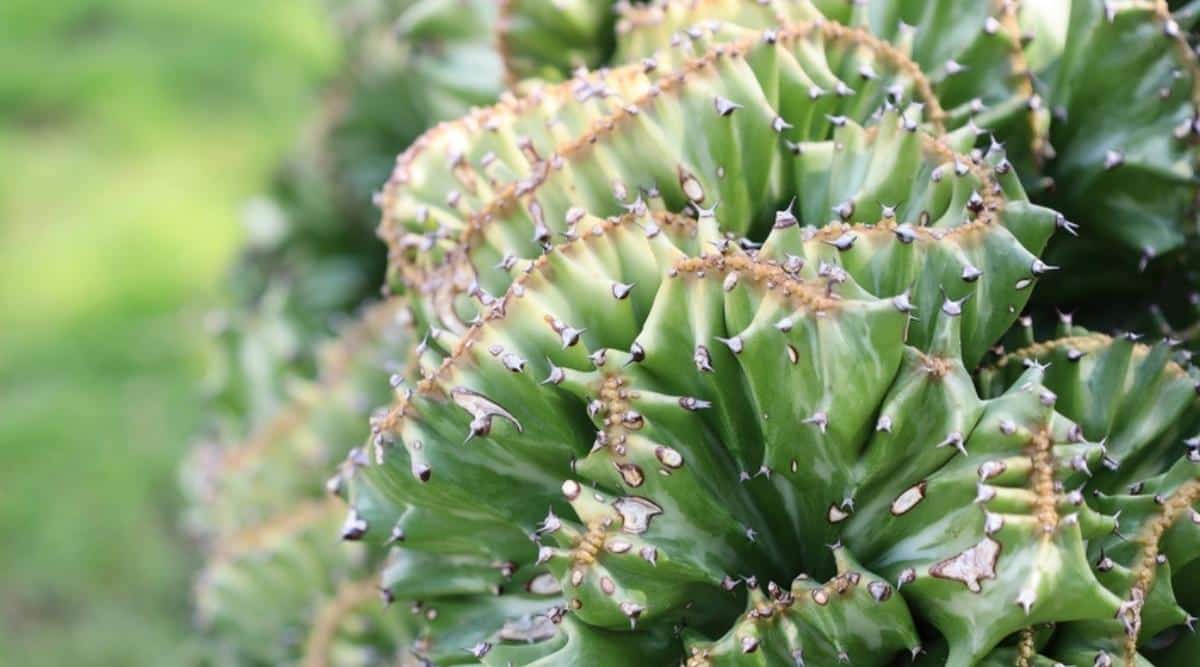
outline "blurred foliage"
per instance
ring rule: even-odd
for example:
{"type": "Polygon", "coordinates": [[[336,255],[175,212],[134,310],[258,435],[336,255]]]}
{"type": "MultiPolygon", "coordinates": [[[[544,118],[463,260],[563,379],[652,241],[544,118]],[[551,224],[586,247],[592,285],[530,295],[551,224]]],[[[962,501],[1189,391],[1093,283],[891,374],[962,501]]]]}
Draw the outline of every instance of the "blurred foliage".
{"type": "Polygon", "coordinates": [[[188,305],[209,302],[241,238],[241,207],[263,184],[315,104],[315,93],[338,61],[326,16],[316,2],[172,0],[5,0],[0,6],[0,144],[6,170],[0,189],[0,490],[0,663],[28,665],[193,664],[188,579],[198,560],[179,523],[178,463],[201,416],[202,313],[188,305]]]}

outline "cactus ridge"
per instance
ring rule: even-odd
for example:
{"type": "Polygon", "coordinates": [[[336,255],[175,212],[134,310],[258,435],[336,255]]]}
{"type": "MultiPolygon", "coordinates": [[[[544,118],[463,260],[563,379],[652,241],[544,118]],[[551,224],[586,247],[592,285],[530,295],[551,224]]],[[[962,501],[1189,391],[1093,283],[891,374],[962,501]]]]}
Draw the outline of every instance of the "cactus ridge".
{"type": "MultiPolygon", "coordinates": [[[[955,156],[949,164],[938,167],[932,165],[953,155],[938,142],[897,128],[903,122],[896,112],[887,113],[882,123],[883,135],[850,125],[841,128],[834,142],[808,144],[810,156],[802,159],[805,168],[828,170],[822,163],[833,159],[833,174],[854,163],[856,154],[866,156],[874,144],[889,148],[879,152],[903,161],[922,159],[922,147],[936,149],[923,156],[929,164],[909,193],[892,192],[892,197],[915,202],[899,209],[879,206],[880,194],[837,192],[802,196],[811,212],[776,211],[776,225],[783,230],[764,243],[763,254],[784,263],[792,254],[819,267],[824,264],[841,264],[878,295],[895,296],[913,285],[922,256],[935,256],[942,275],[929,275],[913,296],[919,308],[937,309],[944,289],[957,298],[978,284],[989,297],[963,305],[973,322],[977,313],[986,313],[991,302],[1012,300],[1011,292],[1024,292],[1045,269],[1023,245],[1038,251],[1056,222],[1053,214],[1021,202],[1008,211],[1003,190],[985,166],[966,167],[971,160],[966,156],[955,156]],[[854,220],[873,208],[882,211],[874,228],[862,223],[830,223],[841,233],[830,240],[829,233],[798,224],[804,219],[822,220],[824,208],[855,207],[854,220]],[[908,266],[870,259],[909,245],[918,252],[908,266]],[[926,198],[933,207],[923,211],[916,207],[926,198]],[[986,190],[992,194],[985,201],[977,193],[986,190]],[[913,222],[896,222],[907,214],[913,222]],[[992,220],[999,220],[1004,226],[993,227],[992,220]],[[940,173],[955,174],[944,181],[940,173]],[[984,271],[992,275],[980,281],[984,271]],[[894,271],[897,264],[906,271],[894,271]]],[[[475,282],[493,293],[505,289],[509,278],[499,267],[522,271],[526,264],[515,257],[537,254],[537,246],[499,236],[500,248],[481,246],[472,249],[474,269],[465,271],[475,282]]],[[[888,159],[870,157],[871,171],[863,188],[887,190],[888,159]]],[[[1001,312],[981,319],[990,341],[1011,321],[1001,312]]],[[[571,228],[584,213],[574,207],[561,234],[577,235],[571,228]]],[[[974,332],[970,333],[972,356],[983,352],[974,332]]],[[[1019,185],[1005,184],[1016,197],[1021,198],[1019,185]]],[[[1003,165],[1003,154],[989,154],[989,159],[1003,165]]],[[[656,199],[633,207],[661,206],[656,199]]],[[[452,321],[445,320],[439,325],[454,328],[452,321]]],[[[702,210],[701,216],[716,215],[702,210]]]]}
{"type": "MultiPolygon", "coordinates": [[[[584,80],[561,85],[544,96],[550,100],[568,99],[567,90],[586,99],[618,97],[605,108],[593,106],[581,107],[583,132],[565,141],[548,138],[541,150],[533,146],[533,137],[505,137],[522,148],[518,151],[511,144],[505,152],[489,151],[482,157],[468,158],[461,148],[453,156],[451,179],[437,179],[443,183],[456,183],[479,184],[470,162],[473,158],[491,165],[496,156],[525,156],[510,167],[526,177],[484,192],[476,205],[461,189],[435,195],[414,204],[395,187],[417,179],[412,159],[403,159],[385,193],[381,236],[393,245],[393,264],[398,233],[393,227],[402,220],[416,231],[430,231],[431,224],[452,226],[464,244],[481,231],[484,224],[515,209],[521,200],[540,207],[537,190],[565,169],[582,170],[598,158],[602,148],[606,159],[626,160],[605,170],[621,172],[677,172],[678,179],[701,189],[699,202],[705,201],[704,192],[721,192],[712,184],[717,174],[694,174],[696,168],[680,163],[677,169],[637,167],[627,161],[647,156],[618,154],[620,137],[642,131],[659,144],[665,137],[695,134],[687,129],[669,131],[646,126],[656,121],[646,119],[661,109],[663,95],[686,97],[690,91],[709,86],[720,87],[722,77],[736,80],[729,85],[747,86],[746,101],[767,99],[756,76],[768,81],[781,75],[771,67],[762,74],[742,70],[736,63],[750,60],[757,51],[778,51],[784,58],[800,42],[814,38],[826,39],[840,48],[861,46],[878,52],[916,82],[918,97],[934,115],[933,126],[939,128],[937,99],[928,92],[919,69],[898,52],[862,31],[827,22],[790,25],[773,32],[769,43],[758,32],[733,44],[718,44],[669,73],[638,74],[648,66],[632,64],[613,73],[596,74],[598,84],[584,80]],[[446,210],[442,201],[453,201],[451,210],[446,210]],[[693,177],[685,180],[685,171],[693,177]]],[[[763,128],[771,127],[788,115],[810,118],[813,127],[806,133],[816,139],[835,125],[813,116],[816,108],[836,112],[826,104],[801,105],[795,113],[765,113],[767,109],[751,109],[743,113],[759,113],[763,128]]],[[[600,191],[629,196],[637,193],[616,174],[611,182],[599,186],[600,191]]],[[[521,117],[508,115],[506,106],[480,113],[484,125],[521,117]]],[[[719,91],[707,104],[741,104],[721,95],[719,91]]],[[[780,124],[774,133],[787,137],[804,138],[780,124]]],[[[667,116],[657,123],[690,122],[688,117],[667,116]]],[[[704,134],[723,131],[704,122],[696,131],[704,134]]],[[[544,104],[522,105],[532,113],[542,113],[544,104]]],[[[656,186],[666,189],[666,178],[659,178],[656,186]]],[[[774,149],[762,146],[774,153],[784,148],[779,141],[774,149]]],[[[677,151],[663,146],[669,156],[677,151]]],[[[742,125],[731,121],[730,128],[742,125]]],[[[546,219],[556,217],[546,211],[546,219]]],[[[736,223],[744,228],[747,220],[736,223]]]]}
{"type": "Polygon", "coordinates": [[[379,594],[378,585],[373,578],[341,583],[335,596],[320,609],[317,614],[304,645],[303,658],[300,664],[304,667],[324,667],[329,664],[328,657],[334,644],[339,626],[356,609],[370,602],[375,602],[379,594]]]}
{"type": "MultiPolygon", "coordinates": [[[[418,449],[406,451],[393,446],[385,449],[383,453],[385,468],[394,465],[411,471],[412,479],[418,480],[418,486],[427,486],[447,483],[447,475],[451,476],[451,485],[466,463],[465,459],[456,466],[452,459],[467,455],[462,449],[462,435],[456,438],[449,434],[452,442],[443,443],[441,439],[447,435],[434,437],[434,433],[426,430],[432,426],[430,419],[443,422],[450,417],[437,403],[469,392],[474,402],[465,404],[454,400],[469,414],[471,424],[460,427],[467,436],[470,459],[475,459],[477,455],[486,457],[487,463],[477,460],[470,465],[492,471],[506,470],[521,471],[526,475],[523,481],[513,480],[513,484],[527,489],[527,495],[533,495],[535,482],[533,461],[523,461],[523,465],[514,466],[511,457],[529,455],[544,460],[548,453],[545,445],[541,444],[532,451],[518,441],[524,441],[544,443],[561,441],[561,437],[547,437],[528,432],[532,420],[523,417],[522,413],[541,403],[541,399],[533,400],[530,388],[518,389],[514,386],[501,391],[495,388],[486,390],[479,383],[486,377],[492,377],[491,372],[485,370],[490,366],[495,366],[500,375],[487,382],[499,382],[503,379],[518,376],[523,377],[538,367],[547,378],[556,378],[555,368],[560,369],[565,378],[558,380],[565,385],[578,383],[571,379],[572,373],[565,370],[566,364],[560,360],[552,361],[553,365],[543,367],[540,357],[554,359],[554,350],[558,348],[568,349],[589,338],[592,327],[581,327],[577,317],[589,316],[595,321],[619,321],[623,318],[606,317],[595,313],[577,313],[571,317],[563,312],[540,313],[538,306],[532,304],[563,302],[561,298],[554,298],[543,293],[546,289],[552,291],[567,289],[556,285],[571,285],[575,289],[582,289],[581,284],[567,279],[566,275],[583,275],[577,270],[569,270],[571,259],[580,254],[573,251],[576,243],[586,243],[590,245],[608,243],[608,235],[595,236],[584,229],[575,241],[562,243],[554,251],[535,261],[534,270],[522,274],[520,279],[511,286],[507,297],[500,300],[485,317],[484,322],[474,327],[459,343],[452,361],[446,362],[439,373],[433,377],[436,386],[427,378],[427,390],[416,394],[406,394],[402,410],[393,411],[392,415],[403,415],[403,421],[385,421],[377,426],[383,432],[395,432],[395,444],[408,443],[421,442],[418,449]],[[514,427],[517,432],[502,440],[505,444],[505,464],[498,464],[487,451],[491,448],[485,442],[481,452],[479,444],[470,443],[471,437],[489,439],[495,437],[496,429],[514,427]],[[501,405],[490,398],[495,395],[521,396],[524,403],[534,402],[534,406],[501,405]],[[525,346],[532,342],[529,337],[540,337],[551,336],[545,343],[546,347],[534,353],[525,346]],[[523,323],[544,322],[551,323],[548,327],[537,332],[527,330],[523,323]],[[523,339],[503,332],[512,325],[522,331],[523,339]],[[403,461],[408,456],[407,463],[387,463],[399,457],[403,461]],[[524,340],[521,347],[510,349],[519,340],[524,340]],[[450,455],[443,466],[437,462],[450,455]],[[553,272],[553,278],[543,275],[548,271],[553,272]],[[452,455],[446,449],[452,449],[460,453],[452,455]],[[574,325],[571,329],[567,324],[574,325]]],[[[795,307],[795,304],[784,306],[794,297],[799,297],[803,307],[820,320],[819,313],[831,313],[825,317],[841,318],[828,309],[836,306],[839,310],[852,301],[844,303],[833,298],[839,295],[831,286],[839,284],[832,280],[826,282],[818,280],[816,288],[779,274],[785,269],[740,254],[735,245],[723,243],[724,253],[691,258],[682,257],[661,265],[667,276],[676,275],[666,280],[686,281],[689,274],[705,282],[721,283],[717,290],[724,291],[727,285],[733,290],[755,288],[768,290],[755,297],[765,302],[769,301],[778,307],[795,307]],[[787,299],[782,300],[776,291],[785,292],[787,299]],[[736,276],[737,280],[729,284],[729,276],[736,276]]],[[[605,401],[601,401],[595,411],[588,409],[595,419],[603,419],[607,427],[602,427],[596,441],[610,443],[576,464],[576,471],[588,470],[609,471],[600,478],[612,480],[608,484],[636,488],[648,483],[655,477],[644,469],[648,462],[660,461],[654,465],[667,465],[661,463],[663,456],[668,461],[701,459],[711,457],[712,453],[697,452],[694,446],[685,453],[674,445],[662,450],[648,444],[640,447],[644,453],[654,452],[649,459],[639,459],[638,455],[630,453],[628,460],[618,454],[612,463],[604,465],[591,462],[599,455],[634,445],[614,445],[629,429],[640,431],[650,422],[645,408],[634,411],[606,408],[605,401]]],[[[627,332],[622,336],[620,345],[595,348],[589,345],[588,349],[603,356],[594,357],[590,354],[572,353],[601,366],[618,363],[622,359],[641,358],[629,368],[640,369],[654,356],[654,348],[643,340],[653,328],[649,319],[642,327],[642,333],[634,336],[627,332]],[[639,351],[628,342],[631,337],[642,346],[639,351]],[[616,353],[616,349],[629,349],[630,353],[616,353]]],[[[565,532],[574,534],[574,539],[567,538],[566,544],[576,543],[574,547],[562,557],[570,561],[581,562],[580,545],[602,543],[611,538],[610,532],[613,528],[604,529],[602,518],[589,519],[587,530],[562,528],[565,532]],[[597,537],[584,537],[596,530],[601,530],[597,537]],[[594,521],[601,521],[598,527],[594,521]],[[599,536],[610,535],[605,538],[599,536]]],[[[454,506],[460,511],[465,505],[460,503],[473,502],[494,512],[497,507],[502,507],[503,500],[499,498],[479,498],[480,484],[464,482],[461,490],[454,492],[447,490],[439,490],[436,495],[455,498],[454,506]],[[466,492],[467,487],[474,490],[470,493],[466,492]]],[[[716,534],[725,533],[731,541],[744,535],[751,535],[765,545],[780,538],[781,531],[761,525],[757,528],[744,526],[742,521],[733,520],[716,534]]],[[[799,469],[794,462],[790,464],[785,459],[773,467],[759,458],[745,460],[725,474],[732,482],[736,470],[751,471],[757,470],[769,479],[773,475],[788,475],[785,471],[791,468],[794,475],[799,469]]],[[[809,509],[815,515],[808,519],[808,524],[828,526],[831,517],[844,519],[850,513],[836,503],[832,505],[825,504],[809,509]]],[[[628,296],[632,297],[640,289],[651,289],[654,283],[643,280],[632,280],[630,275],[608,275],[605,279],[595,280],[595,269],[591,269],[592,283],[599,283],[597,291],[607,292],[611,285],[635,283],[641,287],[636,289],[628,296]]],[[[706,367],[718,367],[719,347],[710,348],[704,344],[698,344],[694,349],[693,362],[702,373],[706,367]]],[[[1029,442],[1043,442],[1042,464],[1033,467],[1042,481],[1037,485],[1045,495],[1048,477],[1053,475],[1052,469],[1053,464],[1047,461],[1048,454],[1044,451],[1051,441],[1045,436],[1031,436],[1029,442]]],[[[647,609],[645,603],[625,600],[627,608],[623,611],[615,610],[610,614],[623,620],[630,616],[630,610],[634,611],[639,620],[651,617],[652,613],[663,613],[657,609],[647,609]]],[[[650,544],[643,544],[637,551],[650,547],[656,562],[654,567],[661,570],[667,561],[684,556],[675,556],[670,549],[650,544]]],[[[729,353],[739,356],[750,351],[751,343],[740,336],[729,337],[724,344],[729,353]]],[[[712,586],[727,576],[729,566],[734,562],[744,564],[751,561],[742,554],[723,568],[710,569],[711,573],[705,576],[712,586]]],[[[810,424],[800,430],[824,430],[829,422],[830,416],[817,411],[805,418],[810,424]]],[[[881,311],[895,313],[897,325],[904,320],[903,311],[890,301],[879,300],[881,311]]],[[[616,578],[608,575],[600,575],[595,579],[602,595],[605,588],[617,589],[616,578]]],[[[695,394],[687,394],[675,401],[682,405],[720,404],[711,397],[683,401],[695,394]]],[[[948,445],[963,445],[970,450],[969,440],[964,436],[946,438],[947,451],[952,455],[956,449],[948,445]]],[[[782,359],[792,357],[797,361],[804,357],[800,351],[804,347],[796,346],[788,352],[788,346],[779,352],[782,359]]],[[[919,372],[925,375],[929,366],[929,355],[914,355],[914,358],[921,359],[919,372]]],[[[637,384],[630,382],[628,392],[635,401],[643,395],[637,384]]],[[[649,506],[643,510],[650,513],[648,521],[666,521],[665,516],[660,518],[657,510],[649,506]]],[[[655,309],[666,309],[670,306],[659,305],[666,293],[661,296],[654,297],[650,312],[652,317],[655,309]]],[[[535,500],[531,512],[555,502],[547,496],[545,500],[535,500]]],[[[433,497],[420,495],[415,489],[408,498],[413,502],[423,502],[433,497]]],[[[1046,502],[1035,500],[1040,496],[1033,494],[1035,506],[1040,501],[1042,509],[1037,511],[1043,520],[1047,518],[1046,502]]],[[[595,600],[583,602],[582,610],[576,610],[576,614],[584,614],[585,619],[595,620],[585,612],[595,600]]],[[[664,237],[657,235],[639,243],[666,244],[664,237]]],[[[817,564],[828,557],[822,547],[820,555],[811,555],[813,563],[817,564]]],[[[947,341],[943,354],[955,354],[954,341],[947,341]]],[[[902,340],[903,327],[893,325],[897,344],[902,340]]],[[[379,469],[368,469],[359,472],[369,481],[379,469]]],[[[566,522],[555,517],[553,521],[548,518],[543,524],[566,526],[566,522]]],[[[713,222],[709,217],[700,221],[700,229],[712,228],[713,222]]],[[[584,553],[583,562],[589,562],[596,547],[589,547],[584,553]]],[[[949,572],[958,572],[952,559],[942,568],[949,572]]],[[[852,282],[848,280],[841,284],[842,288],[853,294],[852,282]]],[[[750,500],[740,502],[729,500],[730,505],[740,504],[753,506],[756,501],[750,500]]],[[[564,588],[579,576],[565,573],[561,576],[568,578],[564,588]]],[[[625,303],[624,299],[616,299],[605,294],[606,299],[615,304],[625,303]]],[[[620,392],[622,384],[600,392],[620,392]]],[[[636,509],[629,509],[637,522],[642,520],[636,509]]],[[[737,497],[727,491],[719,496],[727,499],[737,497]]],[[[972,490],[974,486],[974,470],[968,478],[972,490]]],[[[633,244],[632,237],[628,234],[619,238],[633,244]]],[[[606,253],[593,249],[592,255],[603,257],[606,253]]],[[[549,420],[555,422],[570,423],[569,418],[549,420]]],[[[759,318],[750,312],[743,316],[754,320],[759,318]]],[[[1054,500],[1049,501],[1049,512],[1054,513],[1054,500]]],[[[844,490],[837,490],[837,498],[844,498],[844,490]]],[[[640,253],[648,257],[657,255],[661,252],[640,253]]],[[[768,562],[779,557],[764,554],[768,562]]],[[[850,386],[854,383],[835,383],[834,386],[850,386]]],[[[554,555],[548,561],[554,568],[556,561],[554,555]]],[[[593,300],[584,299],[594,309],[596,305],[593,300]]],[[[587,513],[576,507],[576,511],[586,518],[587,513]]],[[[841,336],[846,341],[852,341],[855,336],[841,336]]],[[[557,484],[550,487],[547,491],[557,492],[557,484]]],[[[933,376],[944,375],[945,370],[938,370],[933,376]]],[[[394,484],[399,478],[390,478],[387,484],[394,484]]],[[[803,498],[792,498],[789,502],[802,502],[803,498]]],[[[1010,629],[1016,631],[1023,627],[1023,623],[1010,629]]],[[[974,578],[968,578],[969,586],[974,586],[974,578]]],[[[617,225],[610,225],[609,230],[620,229],[617,225]]],[[[410,539],[405,546],[415,548],[410,539]]],[[[885,385],[876,390],[881,393],[886,389],[885,385]]],[[[953,338],[953,334],[948,332],[942,335],[953,338]]],[[[578,446],[577,452],[585,450],[584,446],[578,446]]],[[[944,319],[953,320],[948,314],[944,314],[944,319]]],[[[830,367],[837,367],[836,363],[828,362],[830,367]]],[[[371,517],[364,514],[369,522],[374,521],[371,517]]],[[[899,362],[899,356],[895,356],[894,364],[899,362]]],[[[764,247],[771,245],[769,237],[764,247]]],[[[863,298],[874,299],[864,293],[863,298]]],[[[734,382],[734,389],[742,382],[734,382]]],[[[654,387],[656,395],[662,391],[654,387]]],[[[673,393],[678,396],[678,392],[668,392],[668,397],[673,393]]],[[[711,529],[704,534],[715,534],[711,529]]],[[[800,552],[804,551],[803,547],[796,546],[800,552]]],[[[571,456],[568,450],[564,460],[571,456]]],[[[671,476],[678,476],[679,472],[673,472],[671,476]]],[[[603,609],[594,613],[604,614],[603,609]]],[[[577,483],[570,488],[579,488],[577,483]]],[[[781,233],[788,232],[786,226],[781,233]]],[[[630,507],[643,507],[636,504],[630,507]]],[[[722,396],[730,395],[725,391],[722,396]]],[[[772,506],[779,505],[777,500],[772,506]]],[[[768,436],[766,442],[772,442],[768,436]]],[[[564,485],[564,491],[570,493],[564,485]]],[[[985,546],[985,551],[991,547],[985,546]]]]}
{"type": "Polygon", "coordinates": [[[215,480],[234,474],[262,457],[268,449],[281,443],[287,435],[302,427],[316,403],[326,400],[331,389],[345,381],[360,350],[372,341],[384,336],[390,327],[410,329],[405,302],[401,299],[391,299],[367,309],[359,319],[350,323],[336,339],[327,343],[321,352],[320,375],[315,388],[297,397],[288,405],[282,408],[264,425],[251,434],[246,440],[223,449],[215,480]]]}
{"type": "Polygon", "coordinates": [[[854,6],[799,1],[766,3],[705,0],[627,5],[617,26],[621,35],[619,57],[627,61],[669,49],[676,52],[693,26],[726,22],[760,29],[782,20],[811,19],[822,14],[832,20],[861,26],[907,50],[927,73],[946,109],[950,128],[972,123],[991,130],[1009,146],[1019,170],[1039,198],[1073,217],[1086,218],[1107,241],[1118,241],[1148,259],[1179,247],[1186,235],[1195,235],[1198,110],[1200,101],[1200,62],[1187,39],[1199,13],[1193,1],[1172,12],[1165,1],[1041,3],[876,2],[854,6]],[[1120,71],[1140,83],[1118,95],[1111,83],[1120,71]],[[1131,219],[1119,225],[1095,215],[1096,210],[1121,210],[1131,219]]]}
{"type": "Polygon", "coordinates": [[[298,495],[309,498],[319,490],[310,486],[314,477],[326,474],[326,466],[343,456],[348,448],[341,443],[357,434],[370,405],[385,399],[388,372],[380,366],[382,356],[390,356],[392,349],[403,350],[412,338],[412,317],[403,299],[395,298],[364,309],[359,318],[346,325],[338,337],[326,342],[317,355],[320,368],[315,381],[298,383],[289,402],[251,432],[247,439],[197,449],[188,467],[188,485],[197,502],[192,517],[210,537],[253,524],[292,504],[298,495]]]}
{"type": "Polygon", "coordinates": [[[1160,515],[1147,523],[1137,541],[1143,547],[1142,554],[1133,575],[1133,585],[1130,591],[1130,617],[1124,645],[1126,664],[1133,663],[1136,658],[1141,622],[1142,602],[1150,592],[1158,569],[1158,559],[1160,546],[1164,533],[1186,512],[1194,515],[1193,505],[1200,500],[1200,480],[1190,479],[1162,502],[1163,508],[1160,515]]]}

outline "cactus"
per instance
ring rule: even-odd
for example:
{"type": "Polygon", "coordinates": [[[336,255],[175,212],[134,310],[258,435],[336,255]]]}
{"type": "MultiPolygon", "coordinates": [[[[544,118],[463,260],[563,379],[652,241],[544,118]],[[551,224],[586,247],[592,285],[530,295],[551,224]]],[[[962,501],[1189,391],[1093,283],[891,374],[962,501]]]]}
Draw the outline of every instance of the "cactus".
{"type": "MultiPolygon", "coordinates": [[[[228,276],[230,299],[209,319],[219,333],[213,355],[211,384],[218,437],[235,438],[245,435],[245,426],[266,421],[288,401],[288,383],[294,377],[311,378],[317,366],[311,350],[327,335],[331,320],[354,309],[376,290],[385,258],[372,234],[371,192],[381,174],[386,174],[394,152],[410,142],[444,112],[424,103],[425,98],[399,92],[418,89],[422,83],[407,77],[411,59],[403,45],[390,38],[388,26],[403,2],[380,3],[354,2],[331,8],[330,17],[339,27],[339,39],[347,47],[343,65],[322,95],[320,112],[288,159],[279,167],[268,192],[252,201],[245,212],[247,243],[228,276]]],[[[455,115],[468,105],[464,101],[443,111],[455,115]]]]}
{"type": "Polygon", "coordinates": [[[328,334],[330,319],[346,314],[377,290],[386,257],[372,230],[376,215],[370,196],[391,167],[396,153],[434,123],[466,113],[474,105],[492,103],[505,88],[497,83],[505,67],[516,77],[532,74],[530,55],[568,51],[570,58],[537,69],[542,76],[598,61],[610,17],[591,3],[574,3],[567,20],[557,20],[544,0],[509,2],[503,12],[487,11],[494,3],[480,1],[468,16],[480,18],[460,33],[447,30],[447,22],[461,22],[463,2],[388,0],[333,2],[330,14],[346,52],[344,62],[322,97],[322,110],[303,140],[275,177],[270,192],[246,208],[247,246],[231,272],[229,304],[209,320],[220,334],[210,381],[220,410],[228,415],[221,427],[225,433],[239,434],[239,420],[253,424],[267,419],[288,400],[286,383],[294,376],[311,377],[316,367],[310,351],[328,334]],[[562,46],[563,39],[591,46],[576,53],[562,46]]]}
{"type": "Polygon", "coordinates": [[[927,73],[950,126],[972,123],[1002,140],[1039,201],[1063,210],[1072,220],[1081,220],[1101,243],[1064,248],[1064,253],[1096,252],[1118,243],[1149,259],[1179,248],[1198,232],[1196,143],[1200,134],[1200,61],[1189,41],[1200,12],[1195,1],[1172,9],[1165,0],[1104,2],[1084,0],[1031,3],[1012,0],[973,3],[888,0],[868,3],[701,0],[626,6],[618,28],[626,35],[621,43],[624,57],[644,56],[659,50],[674,36],[710,19],[758,28],[821,16],[865,27],[907,53],[927,73]],[[1114,88],[1115,80],[1132,82],[1129,88],[1114,88]]]}
{"type": "MultiPolygon", "coordinates": [[[[1089,42],[1143,7],[1115,8],[1112,27],[1085,19],[1085,3],[738,2],[737,0],[618,5],[615,47],[602,43],[607,14],[592,4],[499,3],[476,21],[451,21],[460,3],[420,3],[401,21],[403,35],[445,35],[446,48],[430,55],[438,63],[473,48],[490,50],[513,77],[540,75],[494,104],[435,127],[401,154],[378,199],[393,296],[350,327],[313,386],[247,444],[194,458],[197,523],[210,529],[212,558],[197,585],[202,614],[226,660],[277,664],[1187,665],[1198,594],[1188,575],[1200,549],[1200,374],[1172,340],[1149,345],[1076,327],[1065,315],[1052,339],[1040,339],[1023,313],[1056,267],[1041,259],[1056,231],[1076,232],[1068,218],[1038,203],[1050,177],[1066,208],[1088,202],[1181,225],[1182,214],[1161,212],[1191,196],[1191,183],[1177,183],[1146,200],[1123,198],[1116,180],[1095,191],[1103,167],[1066,174],[1056,161],[1091,150],[1066,136],[1048,101],[1062,100],[1068,120],[1096,76],[1085,61],[1089,42]],[[576,72],[556,83],[569,67],[598,63],[611,51],[627,65],[576,72]]],[[[1178,162],[1180,146],[1147,150],[1145,163],[1178,162]]]]}

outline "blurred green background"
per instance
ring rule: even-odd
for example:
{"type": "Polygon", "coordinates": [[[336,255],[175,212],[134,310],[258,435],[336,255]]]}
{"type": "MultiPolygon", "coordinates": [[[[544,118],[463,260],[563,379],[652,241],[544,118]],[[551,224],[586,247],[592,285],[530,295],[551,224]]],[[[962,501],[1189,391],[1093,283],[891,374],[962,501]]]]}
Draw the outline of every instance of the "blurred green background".
{"type": "Polygon", "coordinates": [[[0,663],[27,665],[191,664],[189,581],[199,557],[179,521],[178,467],[204,407],[201,389],[204,304],[213,302],[241,235],[239,213],[246,199],[260,189],[314,107],[314,97],[338,60],[331,29],[315,0],[214,2],[210,0],[5,0],[0,3],[0,393],[0,663]]]}

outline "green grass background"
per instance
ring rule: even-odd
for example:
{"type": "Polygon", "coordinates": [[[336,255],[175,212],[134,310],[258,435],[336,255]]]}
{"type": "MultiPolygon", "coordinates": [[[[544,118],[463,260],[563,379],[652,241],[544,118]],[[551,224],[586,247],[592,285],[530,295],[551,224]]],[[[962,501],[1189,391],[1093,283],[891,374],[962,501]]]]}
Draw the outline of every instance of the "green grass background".
{"type": "Polygon", "coordinates": [[[330,27],[316,2],[301,0],[5,0],[0,3],[0,377],[0,665],[169,665],[195,662],[190,613],[190,578],[199,558],[179,522],[178,468],[204,407],[199,385],[205,304],[213,302],[241,233],[238,217],[243,201],[261,188],[274,163],[292,142],[313,105],[320,81],[337,61],[330,27]]]}

